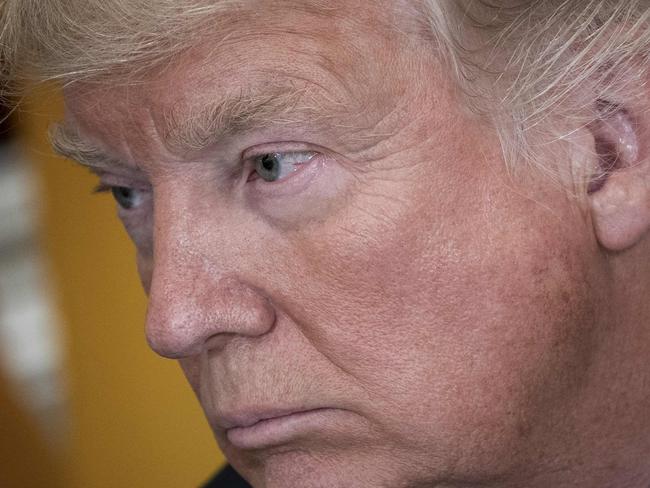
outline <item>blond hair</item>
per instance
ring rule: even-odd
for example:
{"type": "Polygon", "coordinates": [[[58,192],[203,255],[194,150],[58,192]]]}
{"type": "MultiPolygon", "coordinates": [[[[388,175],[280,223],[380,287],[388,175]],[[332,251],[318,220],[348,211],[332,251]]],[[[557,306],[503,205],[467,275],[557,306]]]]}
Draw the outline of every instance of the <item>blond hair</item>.
{"type": "MultiPolygon", "coordinates": [[[[650,42],[650,0],[528,0],[499,1],[475,0],[457,2],[452,0],[426,0],[431,12],[431,23],[451,68],[467,96],[467,100],[475,111],[491,118],[499,134],[506,162],[535,167],[555,178],[562,179],[559,173],[568,168],[539,166],[539,161],[543,159],[547,165],[552,158],[539,158],[540,153],[553,146],[552,142],[570,138],[572,131],[586,126],[638,98],[647,96],[644,87],[649,68],[650,42]]],[[[578,193],[584,193],[590,174],[569,175],[578,193]]],[[[567,159],[565,154],[555,154],[558,164],[567,159]]]]}
{"type": "MultiPolygon", "coordinates": [[[[437,47],[466,96],[468,104],[476,113],[492,119],[499,132],[507,161],[526,161],[535,164],[539,147],[565,136],[549,119],[568,121],[567,126],[579,127],[598,117],[595,101],[609,101],[613,106],[636,95],[647,73],[650,48],[650,0],[493,0],[423,0],[422,16],[432,28],[437,47]]],[[[27,81],[58,80],[64,83],[113,77],[122,72],[133,76],[167,60],[191,46],[202,34],[215,29],[214,21],[225,11],[245,5],[244,0],[15,0],[0,0],[0,59],[2,64],[1,97],[7,100],[19,96],[27,81]]]]}

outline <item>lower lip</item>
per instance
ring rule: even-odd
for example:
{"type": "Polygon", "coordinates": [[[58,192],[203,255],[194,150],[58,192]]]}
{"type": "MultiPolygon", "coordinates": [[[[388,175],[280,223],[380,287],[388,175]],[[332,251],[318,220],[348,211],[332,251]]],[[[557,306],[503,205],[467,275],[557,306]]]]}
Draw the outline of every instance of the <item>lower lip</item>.
{"type": "Polygon", "coordinates": [[[237,427],[227,430],[227,438],[234,447],[241,449],[260,449],[288,442],[303,434],[324,428],[333,414],[335,409],[324,408],[295,413],[284,416],[263,420],[249,427],[237,427]]]}

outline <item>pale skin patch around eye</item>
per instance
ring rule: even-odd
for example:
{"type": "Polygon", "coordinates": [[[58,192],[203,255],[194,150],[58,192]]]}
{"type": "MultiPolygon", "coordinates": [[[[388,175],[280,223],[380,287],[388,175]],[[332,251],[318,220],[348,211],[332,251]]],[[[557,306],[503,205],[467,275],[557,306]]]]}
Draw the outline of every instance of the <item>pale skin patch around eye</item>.
{"type": "Polygon", "coordinates": [[[284,180],[268,182],[259,177],[251,182],[245,193],[248,204],[260,215],[270,220],[273,224],[282,227],[298,228],[313,220],[319,220],[327,217],[338,201],[342,201],[350,174],[342,167],[334,156],[312,152],[308,162],[300,164],[300,168],[296,170],[284,180]]]}

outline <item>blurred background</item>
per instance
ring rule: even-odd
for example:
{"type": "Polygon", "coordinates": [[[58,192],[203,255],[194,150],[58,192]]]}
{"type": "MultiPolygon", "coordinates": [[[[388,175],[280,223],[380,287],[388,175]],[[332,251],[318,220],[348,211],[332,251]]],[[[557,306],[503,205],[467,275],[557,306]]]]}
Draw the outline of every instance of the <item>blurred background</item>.
{"type": "Polygon", "coordinates": [[[115,206],[109,194],[95,195],[96,178],[87,171],[53,155],[47,143],[47,125],[63,116],[60,93],[53,87],[44,88],[9,117],[0,129],[0,488],[196,487],[209,478],[224,461],[197,403],[176,362],[157,357],[146,345],[143,327],[146,301],[137,278],[133,249],[115,216],[115,206]]]}

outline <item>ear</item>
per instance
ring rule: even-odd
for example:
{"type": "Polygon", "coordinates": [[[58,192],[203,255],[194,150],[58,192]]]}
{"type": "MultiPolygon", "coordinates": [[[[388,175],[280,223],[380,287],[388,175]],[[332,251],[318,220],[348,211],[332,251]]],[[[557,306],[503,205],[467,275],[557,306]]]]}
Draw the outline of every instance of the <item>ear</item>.
{"type": "Polygon", "coordinates": [[[627,107],[598,100],[597,107],[599,118],[589,126],[594,141],[598,172],[592,179],[589,189],[589,201],[595,234],[601,246],[611,251],[622,251],[632,247],[649,234],[650,226],[650,134],[650,112],[644,107],[627,107]]]}

